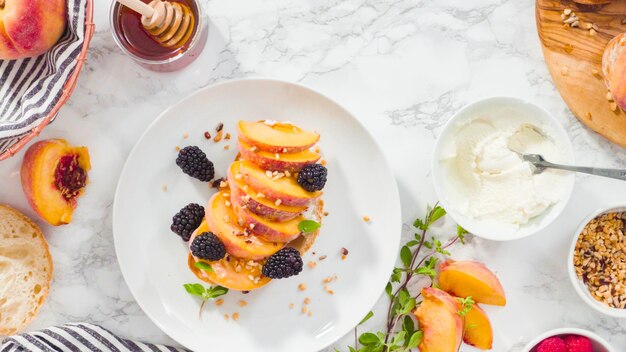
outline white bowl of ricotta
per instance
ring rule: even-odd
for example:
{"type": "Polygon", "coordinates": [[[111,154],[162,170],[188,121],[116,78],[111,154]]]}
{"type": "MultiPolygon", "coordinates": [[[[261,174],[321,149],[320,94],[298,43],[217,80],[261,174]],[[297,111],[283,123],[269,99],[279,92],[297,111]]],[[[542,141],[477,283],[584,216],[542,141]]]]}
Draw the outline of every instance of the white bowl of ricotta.
{"type": "Polygon", "coordinates": [[[551,114],[544,109],[530,102],[510,97],[494,97],[481,100],[468,105],[455,114],[444,127],[436,143],[432,167],[435,190],[441,203],[456,222],[474,235],[492,240],[502,241],[519,239],[537,233],[557,218],[567,204],[573,190],[575,174],[565,171],[548,169],[536,175],[533,165],[522,160],[519,154],[541,154],[547,161],[564,164],[574,164],[573,148],[565,130],[551,114]]]}

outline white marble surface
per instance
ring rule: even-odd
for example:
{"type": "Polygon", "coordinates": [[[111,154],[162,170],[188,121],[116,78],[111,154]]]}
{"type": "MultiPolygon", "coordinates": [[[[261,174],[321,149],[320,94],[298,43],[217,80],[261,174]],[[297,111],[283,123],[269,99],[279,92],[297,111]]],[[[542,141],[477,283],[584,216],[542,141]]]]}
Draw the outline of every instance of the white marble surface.
{"type": "MultiPolygon", "coordinates": [[[[304,83],[338,100],[364,122],[381,145],[395,172],[402,197],[403,219],[407,225],[436,200],[430,178],[430,159],[434,141],[445,121],[461,106],[478,98],[493,95],[509,95],[529,99],[550,110],[569,131],[579,164],[626,168],[626,152],[583,127],[569,112],[555,89],[544,64],[535,28],[534,2],[529,0],[331,0],[315,1],[293,0],[202,0],[210,18],[209,44],[199,59],[184,71],[164,75],[144,70],[123,56],[110,38],[108,15],[110,1],[96,0],[96,33],[83,71],[74,94],[56,122],[47,128],[40,138],[62,137],[89,147],[94,165],[87,194],[81,199],[72,225],[54,228],[42,224],[54,256],[55,276],[50,297],[30,329],[72,321],[96,322],[122,335],[147,341],[173,343],[143,313],[129,293],[116,261],[111,232],[111,208],[117,179],[126,156],[144,129],[162,110],[198,88],[226,79],[256,76],[279,78],[304,83]]],[[[588,177],[578,177],[574,195],[561,218],[542,233],[527,239],[506,243],[496,243],[473,238],[466,247],[453,249],[454,257],[480,259],[498,272],[509,297],[509,305],[502,309],[489,309],[496,332],[495,351],[520,351],[523,344],[545,330],[566,326],[590,328],[611,341],[618,351],[626,349],[626,322],[602,316],[583,304],[569,283],[565,269],[566,255],[577,223],[595,208],[626,199],[626,185],[617,181],[588,177]]],[[[22,193],[18,176],[23,153],[0,164],[0,202],[11,204],[31,215],[22,193]]],[[[365,328],[382,329],[382,319],[372,319],[365,328]]],[[[344,352],[352,337],[347,337],[335,345],[344,352]]],[[[382,317],[386,301],[382,298],[374,312],[382,317]]]]}

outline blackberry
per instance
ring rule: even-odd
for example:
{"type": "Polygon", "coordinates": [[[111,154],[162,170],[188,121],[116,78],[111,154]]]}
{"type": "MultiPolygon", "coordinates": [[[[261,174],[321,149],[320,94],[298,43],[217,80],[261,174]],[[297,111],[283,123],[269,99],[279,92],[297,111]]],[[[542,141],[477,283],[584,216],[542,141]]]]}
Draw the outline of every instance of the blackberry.
{"type": "Polygon", "coordinates": [[[203,207],[194,203],[190,203],[173,216],[171,230],[178,235],[185,241],[189,240],[192,234],[200,225],[205,215],[205,211],[203,207]]]}
{"type": "Polygon", "coordinates": [[[205,232],[195,237],[191,244],[190,249],[193,255],[201,259],[212,261],[216,261],[222,259],[226,255],[226,251],[224,245],[220,240],[214,233],[210,232],[205,232]]]}
{"type": "Polygon", "coordinates": [[[267,277],[273,279],[278,279],[287,278],[298,274],[302,271],[303,263],[301,256],[298,250],[290,247],[285,247],[269,257],[262,269],[262,274],[267,277]]]}
{"type": "Polygon", "coordinates": [[[297,181],[306,191],[312,192],[319,191],[323,189],[327,180],[327,168],[320,164],[308,164],[299,172],[297,181]]]}
{"type": "Polygon", "coordinates": [[[201,181],[207,182],[213,179],[215,175],[213,163],[209,160],[204,152],[198,146],[188,146],[180,150],[175,163],[181,168],[184,173],[201,181]]]}

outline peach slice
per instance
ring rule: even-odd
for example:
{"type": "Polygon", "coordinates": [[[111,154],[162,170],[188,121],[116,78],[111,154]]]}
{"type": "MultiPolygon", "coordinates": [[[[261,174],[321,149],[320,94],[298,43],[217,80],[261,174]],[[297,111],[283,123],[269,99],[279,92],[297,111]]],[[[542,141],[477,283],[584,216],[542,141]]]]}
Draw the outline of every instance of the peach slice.
{"type": "Polygon", "coordinates": [[[243,176],[240,171],[240,162],[233,162],[229,168],[227,177],[231,191],[231,203],[246,207],[250,212],[274,221],[287,221],[298,216],[308,208],[302,207],[290,206],[282,204],[278,204],[266,197],[261,198],[257,197],[258,192],[252,190],[247,186],[243,180],[243,176]]]}
{"type": "Polygon", "coordinates": [[[21,168],[21,181],[24,193],[30,205],[40,217],[52,225],[56,226],[70,223],[74,209],[77,205],[77,199],[83,192],[88,180],[88,172],[91,167],[89,154],[86,147],[73,147],[67,141],[60,139],[51,139],[37,142],[28,149],[24,157],[21,168]]]}
{"type": "Polygon", "coordinates": [[[466,297],[471,296],[476,302],[498,306],[502,306],[506,305],[506,299],[505,294],[500,282],[494,273],[487,268],[484,264],[473,261],[456,261],[449,259],[440,264],[439,285],[442,290],[459,297],[466,297]]]}
{"type": "Polygon", "coordinates": [[[288,123],[261,121],[255,122],[239,121],[238,126],[239,138],[249,145],[257,147],[260,150],[272,153],[295,153],[304,151],[316,144],[320,137],[319,133],[306,131],[298,127],[288,123]]]}
{"type": "Polygon", "coordinates": [[[489,318],[482,308],[479,307],[478,304],[474,304],[464,317],[464,324],[463,341],[467,344],[482,350],[491,350],[493,342],[493,330],[489,318]]]}
{"type": "Polygon", "coordinates": [[[251,231],[259,237],[267,241],[280,242],[289,242],[298,237],[301,233],[298,227],[299,223],[305,219],[304,217],[300,216],[284,222],[278,222],[269,220],[250,212],[239,205],[242,203],[234,203],[238,200],[236,199],[232,204],[235,214],[241,219],[251,231]]]}
{"type": "Polygon", "coordinates": [[[307,150],[295,153],[274,153],[258,150],[259,151],[253,150],[251,146],[240,139],[238,145],[239,152],[244,160],[248,160],[260,167],[261,169],[281,172],[288,171],[292,173],[298,172],[308,164],[316,163],[320,158],[321,156],[317,153],[307,150]]]}
{"type": "MultiPolygon", "coordinates": [[[[261,260],[275,253],[283,247],[285,243],[269,242],[264,240],[246,230],[239,225],[240,221],[233,211],[232,207],[225,204],[230,199],[230,195],[226,191],[222,191],[217,193],[210,199],[206,208],[205,218],[209,229],[221,240],[225,247],[228,254],[240,258],[252,260],[261,260]]],[[[241,222],[243,226],[243,219],[241,222]]]]}
{"type": "Polygon", "coordinates": [[[460,306],[456,299],[445,292],[435,288],[427,287],[422,290],[422,295],[424,299],[414,313],[424,334],[423,339],[418,348],[420,352],[457,352],[462,340],[463,324],[461,317],[458,313],[460,306]]]}
{"type": "Polygon", "coordinates": [[[281,204],[292,206],[308,206],[314,200],[322,195],[322,192],[308,192],[301,187],[293,177],[284,177],[276,180],[267,176],[264,170],[261,169],[248,160],[238,161],[240,164],[240,170],[245,182],[255,191],[272,200],[281,200],[281,204]]]}

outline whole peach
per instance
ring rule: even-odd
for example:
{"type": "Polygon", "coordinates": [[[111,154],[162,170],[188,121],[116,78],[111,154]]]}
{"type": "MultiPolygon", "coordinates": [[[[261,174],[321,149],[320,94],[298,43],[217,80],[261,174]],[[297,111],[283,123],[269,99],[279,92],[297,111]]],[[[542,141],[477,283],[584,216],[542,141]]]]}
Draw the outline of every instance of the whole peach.
{"type": "Polygon", "coordinates": [[[46,52],[56,44],[63,33],[66,26],[67,10],[66,0],[0,0],[0,59],[9,60],[38,56],[46,52]]]}

